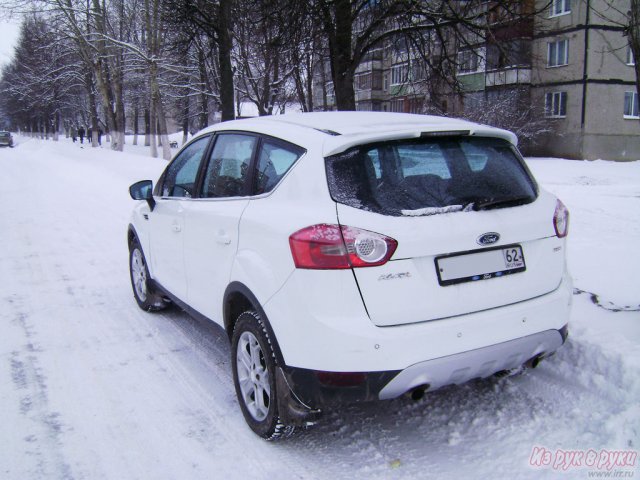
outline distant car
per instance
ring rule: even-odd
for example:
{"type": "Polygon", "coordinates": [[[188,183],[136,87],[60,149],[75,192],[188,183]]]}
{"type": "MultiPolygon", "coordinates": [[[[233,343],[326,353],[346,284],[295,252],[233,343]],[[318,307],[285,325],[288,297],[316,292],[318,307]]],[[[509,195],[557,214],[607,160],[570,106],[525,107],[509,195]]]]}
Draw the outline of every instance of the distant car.
{"type": "Polygon", "coordinates": [[[160,310],[172,301],[194,316],[213,320],[225,329],[231,342],[233,378],[241,409],[249,426],[261,437],[272,438],[291,432],[294,427],[315,422],[323,411],[345,402],[395,398],[409,392],[416,398],[425,392],[537,363],[566,342],[573,286],[565,264],[569,214],[560,200],[538,186],[517,149],[515,135],[507,131],[458,120],[430,116],[384,113],[337,112],[274,116],[221,123],[198,133],[172,160],[154,187],[149,179],[130,186],[132,198],[143,201],[134,210],[128,230],[131,281],[136,302],[144,311],[160,310]]]}
{"type": "Polygon", "coordinates": [[[11,133],[7,131],[0,131],[0,146],[6,146],[13,147],[14,145],[14,141],[11,133]]]}

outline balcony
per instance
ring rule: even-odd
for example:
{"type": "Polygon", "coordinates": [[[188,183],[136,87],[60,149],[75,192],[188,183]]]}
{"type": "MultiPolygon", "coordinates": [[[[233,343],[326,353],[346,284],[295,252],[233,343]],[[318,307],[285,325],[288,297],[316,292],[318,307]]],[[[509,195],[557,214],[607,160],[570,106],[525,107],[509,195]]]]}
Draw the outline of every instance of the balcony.
{"type": "Polygon", "coordinates": [[[367,60],[369,61],[364,61],[359,64],[355,72],[356,73],[361,73],[370,71],[383,70],[383,64],[382,60],[367,60]]]}
{"type": "Polygon", "coordinates": [[[374,100],[385,100],[385,93],[381,90],[374,90],[368,89],[370,90],[355,90],[355,98],[357,102],[363,101],[374,100]]]}
{"type": "Polygon", "coordinates": [[[486,72],[486,87],[491,87],[516,84],[531,84],[531,67],[508,67],[497,70],[491,70],[486,72]]]}

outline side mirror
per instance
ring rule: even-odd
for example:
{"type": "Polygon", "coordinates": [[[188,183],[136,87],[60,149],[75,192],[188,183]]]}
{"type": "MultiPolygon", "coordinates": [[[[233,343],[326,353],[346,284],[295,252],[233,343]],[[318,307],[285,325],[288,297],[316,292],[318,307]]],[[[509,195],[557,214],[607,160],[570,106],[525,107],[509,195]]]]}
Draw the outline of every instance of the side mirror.
{"type": "Polygon", "coordinates": [[[153,211],[156,203],[153,197],[153,186],[151,180],[144,180],[135,183],[129,187],[129,192],[131,196],[134,200],[146,200],[148,204],[151,211],[153,211]]]}

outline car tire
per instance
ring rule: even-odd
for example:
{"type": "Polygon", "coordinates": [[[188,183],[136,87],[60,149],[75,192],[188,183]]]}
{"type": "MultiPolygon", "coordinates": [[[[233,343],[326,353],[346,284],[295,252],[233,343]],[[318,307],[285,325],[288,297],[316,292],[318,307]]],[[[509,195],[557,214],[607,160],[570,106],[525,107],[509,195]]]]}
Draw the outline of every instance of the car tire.
{"type": "Polygon", "coordinates": [[[134,239],[131,243],[130,247],[129,264],[130,276],[132,288],[135,300],[141,309],[149,312],[162,310],[168,306],[170,302],[165,298],[154,290],[150,283],[150,277],[144,254],[138,240],[134,239]]]}
{"type": "Polygon", "coordinates": [[[231,359],[235,389],[240,406],[245,419],[250,428],[258,435],[268,440],[273,440],[291,435],[296,427],[283,424],[279,414],[278,398],[276,380],[276,373],[277,365],[269,335],[259,314],[254,311],[247,311],[239,315],[235,325],[232,338],[231,359]]]}

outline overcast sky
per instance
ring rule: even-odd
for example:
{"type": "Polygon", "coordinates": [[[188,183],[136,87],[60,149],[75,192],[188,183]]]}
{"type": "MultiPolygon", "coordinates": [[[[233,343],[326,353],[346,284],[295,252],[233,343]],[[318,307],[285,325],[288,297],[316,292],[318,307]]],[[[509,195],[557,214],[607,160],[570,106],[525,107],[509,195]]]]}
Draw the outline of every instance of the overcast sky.
{"type": "Polygon", "coordinates": [[[13,55],[14,48],[18,39],[19,31],[19,19],[8,20],[0,18],[0,66],[2,66],[9,62],[13,55]]]}

